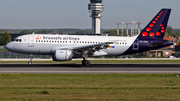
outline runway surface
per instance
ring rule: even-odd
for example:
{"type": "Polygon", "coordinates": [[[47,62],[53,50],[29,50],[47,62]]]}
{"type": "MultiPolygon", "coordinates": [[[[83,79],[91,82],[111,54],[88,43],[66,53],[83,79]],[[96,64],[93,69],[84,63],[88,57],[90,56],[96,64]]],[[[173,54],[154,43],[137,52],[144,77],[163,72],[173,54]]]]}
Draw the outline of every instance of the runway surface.
{"type": "Polygon", "coordinates": [[[34,64],[31,66],[26,65],[28,64],[0,64],[0,73],[70,73],[75,74],[79,73],[83,74],[90,73],[180,73],[180,64],[92,64],[89,66],[83,66],[80,64],[34,64]]]}

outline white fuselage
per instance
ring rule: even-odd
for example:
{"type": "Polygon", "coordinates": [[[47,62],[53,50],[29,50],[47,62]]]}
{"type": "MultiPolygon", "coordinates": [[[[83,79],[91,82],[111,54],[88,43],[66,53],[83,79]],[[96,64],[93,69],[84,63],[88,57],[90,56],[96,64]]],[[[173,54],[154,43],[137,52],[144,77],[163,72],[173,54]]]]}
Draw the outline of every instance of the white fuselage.
{"type": "MultiPolygon", "coordinates": [[[[132,45],[136,38],[136,36],[134,37],[127,37],[109,36],[96,36],[78,35],[64,35],[38,34],[29,34],[27,35],[23,35],[18,37],[13,41],[9,43],[8,50],[15,52],[27,54],[39,54],[50,55],[54,55],[54,50],[58,50],[64,48],[68,48],[72,49],[76,47],[81,47],[89,45],[95,45],[101,43],[109,42],[113,42],[114,43],[109,45],[110,47],[106,49],[101,49],[100,51],[104,53],[107,53],[103,55],[114,56],[119,55],[123,53],[132,45]]],[[[94,56],[99,56],[98,54],[94,54],[94,56]]]]}

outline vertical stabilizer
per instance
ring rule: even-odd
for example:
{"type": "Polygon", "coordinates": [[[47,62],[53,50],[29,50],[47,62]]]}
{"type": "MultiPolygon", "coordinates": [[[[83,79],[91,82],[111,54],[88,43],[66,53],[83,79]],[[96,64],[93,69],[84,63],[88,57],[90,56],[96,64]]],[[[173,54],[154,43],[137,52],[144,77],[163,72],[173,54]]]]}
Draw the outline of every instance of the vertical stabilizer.
{"type": "Polygon", "coordinates": [[[159,11],[159,12],[149,23],[142,31],[137,38],[140,39],[163,39],[166,29],[170,14],[171,10],[172,9],[163,9],[159,11]]]}

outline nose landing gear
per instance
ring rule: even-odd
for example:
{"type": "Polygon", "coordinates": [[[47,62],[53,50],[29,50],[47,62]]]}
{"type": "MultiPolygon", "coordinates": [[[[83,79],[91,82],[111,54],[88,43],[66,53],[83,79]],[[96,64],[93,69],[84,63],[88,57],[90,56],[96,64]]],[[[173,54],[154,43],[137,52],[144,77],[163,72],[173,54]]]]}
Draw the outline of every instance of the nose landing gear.
{"type": "Polygon", "coordinates": [[[29,60],[28,65],[32,65],[32,63],[33,55],[31,53],[30,58],[30,62],[29,60]]]}
{"type": "Polygon", "coordinates": [[[32,62],[30,61],[29,60],[28,65],[32,65],[32,62]]]}

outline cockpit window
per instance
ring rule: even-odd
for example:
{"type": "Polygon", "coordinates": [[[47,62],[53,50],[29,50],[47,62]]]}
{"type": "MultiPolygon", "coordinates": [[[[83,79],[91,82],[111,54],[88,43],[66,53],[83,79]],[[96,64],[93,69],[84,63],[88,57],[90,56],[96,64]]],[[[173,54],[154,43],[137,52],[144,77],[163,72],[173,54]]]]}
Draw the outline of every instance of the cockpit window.
{"type": "Polygon", "coordinates": [[[15,39],[12,41],[21,42],[22,42],[22,39],[15,39]]]}

